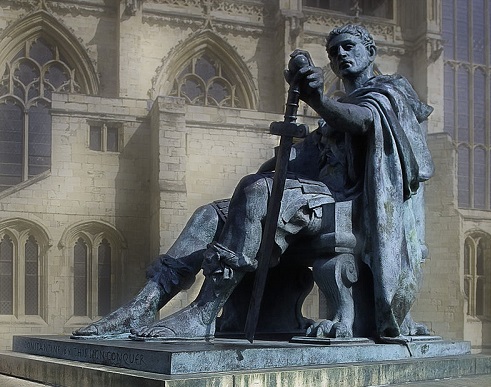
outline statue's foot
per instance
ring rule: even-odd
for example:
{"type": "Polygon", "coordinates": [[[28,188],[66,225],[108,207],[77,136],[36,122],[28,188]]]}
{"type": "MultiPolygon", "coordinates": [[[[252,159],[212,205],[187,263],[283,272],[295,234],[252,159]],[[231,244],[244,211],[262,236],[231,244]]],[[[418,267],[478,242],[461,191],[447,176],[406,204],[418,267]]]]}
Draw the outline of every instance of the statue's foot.
{"type": "Polygon", "coordinates": [[[407,336],[427,336],[431,335],[431,331],[425,324],[414,321],[410,313],[408,313],[400,327],[400,334],[407,336]]]}
{"type": "Polygon", "coordinates": [[[200,306],[195,301],[185,308],[149,326],[132,329],[130,338],[134,340],[149,341],[187,341],[191,340],[198,341],[209,341],[214,338],[215,328],[215,318],[210,322],[205,321],[206,311],[206,307],[200,306]]]}
{"type": "Polygon", "coordinates": [[[313,337],[338,338],[352,338],[353,334],[352,329],[348,327],[345,323],[328,320],[323,320],[312,325],[307,329],[306,336],[313,337]]]}
{"type": "Polygon", "coordinates": [[[146,285],[134,299],[127,304],[99,320],[73,332],[71,337],[77,339],[100,339],[117,338],[127,336],[132,329],[147,325],[153,322],[156,314],[160,306],[162,294],[159,285],[150,280],[146,285]]]}
{"type": "Polygon", "coordinates": [[[413,323],[409,326],[408,327],[407,331],[405,331],[401,329],[402,334],[409,336],[427,336],[431,335],[431,333],[429,329],[426,325],[422,323],[418,323],[413,321],[413,323]]]}

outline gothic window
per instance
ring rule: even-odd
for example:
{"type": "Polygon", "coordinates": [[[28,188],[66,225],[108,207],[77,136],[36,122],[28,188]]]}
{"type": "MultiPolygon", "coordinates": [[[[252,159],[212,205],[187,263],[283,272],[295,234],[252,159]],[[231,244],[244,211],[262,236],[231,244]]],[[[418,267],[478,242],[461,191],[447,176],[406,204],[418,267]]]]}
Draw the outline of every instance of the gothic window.
{"type": "Polygon", "coordinates": [[[470,151],[467,145],[460,145],[457,152],[458,160],[458,168],[457,175],[459,183],[458,186],[458,200],[459,206],[464,207],[469,207],[471,198],[470,197],[471,192],[470,185],[470,174],[469,155],[470,151]]]}
{"type": "Polygon", "coordinates": [[[393,0],[304,0],[303,2],[304,6],[326,9],[351,15],[352,14],[358,14],[366,16],[372,16],[393,19],[393,0]]]}
{"type": "Polygon", "coordinates": [[[476,232],[466,238],[464,246],[464,291],[467,301],[467,314],[471,316],[480,317],[491,316],[491,237],[483,233],[476,232]]]}
{"type": "Polygon", "coordinates": [[[98,315],[102,316],[108,314],[111,310],[111,247],[107,239],[103,239],[98,248],[98,315]]]}
{"type": "Polygon", "coordinates": [[[49,111],[51,104],[51,96],[53,92],[80,92],[81,88],[77,82],[77,74],[60,52],[57,46],[40,37],[36,37],[26,41],[13,57],[1,67],[3,75],[0,71],[0,191],[20,183],[49,170],[51,166],[51,116],[49,111]]]}
{"type": "Polygon", "coordinates": [[[233,75],[228,73],[225,65],[218,59],[206,53],[202,53],[189,60],[177,77],[176,77],[171,95],[185,98],[187,103],[194,105],[214,106],[240,108],[246,108],[245,97],[237,86],[233,75]]]}
{"type": "Polygon", "coordinates": [[[443,20],[442,33],[444,42],[444,110],[444,128],[452,137],[458,148],[458,187],[459,197],[458,204],[460,208],[491,209],[491,168],[490,164],[491,152],[491,122],[486,107],[491,105],[491,89],[489,80],[491,79],[491,51],[486,43],[491,35],[491,0],[471,0],[469,1],[442,1],[443,20]]]}
{"type": "Polygon", "coordinates": [[[33,236],[30,236],[25,244],[25,315],[39,315],[39,246],[36,240],[33,236]]]}
{"type": "Polygon", "coordinates": [[[86,242],[81,237],[75,243],[73,251],[74,273],[74,289],[73,294],[74,316],[86,316],[88,308],[87,300],[88,274],[87,268],[88,264],[88,250],[86,242]]]}
{"type": "Polygon", "coordinates": [[[113,280],[115,274],[114,270],[118,266],[113,263],[121,246],[117,246],[114,238],[109,237],[110,233],[101,232],[93,227],[92,231],[90,225],[81,225],[85,229],[82,233],[75,231],[75,236],[72,248],[73,266],[73,290],[72,294],[73,310],[73,316],[93,318],[106,315],[111,311],[114,295],[115,284],[113,280]]]}
{"type": "Polygon", "coordinates": [[[0,242],[0,315],[13,315],[13,264],[14,248],[12,240],[8,235],[4,235],[2,240],[0,242]]]}
{"type": "Polygon", "coordinates": [[[41,315],[43,302],[45,296],[42,291],[43,279],[43,265],[48,247],[48,240],[47,235],[39,226],[27,221],[19,219],[0,221],[0,315],[14,315],[18,317],[41,315]]]}

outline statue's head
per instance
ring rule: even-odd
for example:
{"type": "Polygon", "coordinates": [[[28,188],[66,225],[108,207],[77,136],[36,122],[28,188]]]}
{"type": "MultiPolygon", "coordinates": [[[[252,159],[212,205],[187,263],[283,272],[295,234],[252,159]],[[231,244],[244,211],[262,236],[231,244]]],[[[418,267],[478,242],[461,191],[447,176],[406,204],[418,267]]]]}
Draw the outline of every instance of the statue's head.
{"type": "Polygon", "coordinates": [[[361,25],[348,24],[341,27],[334,28],[328,35],[326,39],[326,49],[328,48],[330,43],[333,38],[339,35],[344,34],[350,34],[359,38],[368,50],[372,47],[375,47],[375,43],[373,38],[369,32],[361,25]]]}
{"type": "Polygon", "coordinates": [[[330,62],[331,69],[342,79],[355,79],[361,77],[367,78],[373,75],[373,64],[376,54],[376,47],[373,38],[366,29],[358,25],[348,24],[331,31],[326,40],[326,49],[330,62]]]}

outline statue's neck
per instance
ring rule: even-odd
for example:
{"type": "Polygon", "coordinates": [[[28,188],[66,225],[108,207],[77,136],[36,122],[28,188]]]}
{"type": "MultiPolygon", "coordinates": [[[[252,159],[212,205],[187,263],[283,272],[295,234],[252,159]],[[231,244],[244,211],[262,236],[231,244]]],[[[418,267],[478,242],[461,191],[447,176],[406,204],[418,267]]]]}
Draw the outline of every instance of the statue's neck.
{"type": "Polygon", "coordinates": [[[362,72],[352,77],[347,77],[343,78],[343,83],[345,90],[346,94],[349,94],[356,90],[360,88],[370,79],[374,76],[373,68],[371,65],[362,72]]]}

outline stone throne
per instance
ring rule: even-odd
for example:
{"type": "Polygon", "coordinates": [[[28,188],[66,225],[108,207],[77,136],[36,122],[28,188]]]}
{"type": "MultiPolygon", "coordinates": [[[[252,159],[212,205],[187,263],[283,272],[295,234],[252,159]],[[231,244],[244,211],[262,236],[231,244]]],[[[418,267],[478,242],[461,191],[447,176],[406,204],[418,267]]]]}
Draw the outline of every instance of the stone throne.
{"type": "MultiPolygon", "coordinates": [[[[302,238],[292,244],[282,256],[279,264],[269,270],[267,282],[261,306],[256,333],[256,338],[284,340],[296,336],[303,336],[314,321],[302,315],[302,305],[316,282],[325,301],[324,315],[319,317],[338,323],[328,336],[337,337],[370,336],[374,324],[365,321],[370,314],[370,308],[371,286],[370,270],[356,256],[357,241],[353,229],[353,222],[355,203],[351,201],[326,204],[323,208],[323,217],[335,220],[326,225],[324,232],[315,237],[302,238]],[[354,299],[364,298],[365,302],[354,303],[354,299]],[[317,268],[322,267],[323,276],[319,275],[317,268]],[[349,325],[339,330],[339,323],[349,325]]],[[[216,337],[243,337],[244,328],[254,281],[254,273],[248,273],[234,291],[224,306],[221,316],[217,320],[216,337]]]]}

